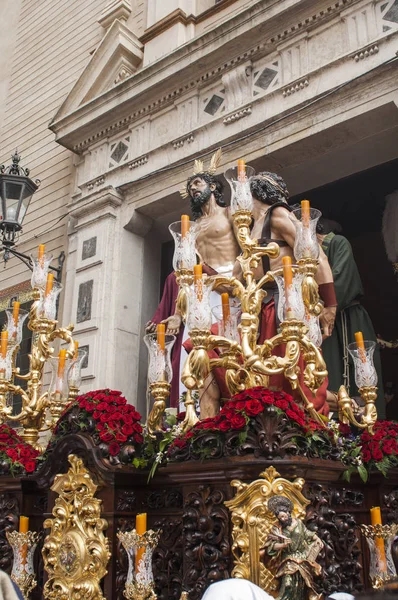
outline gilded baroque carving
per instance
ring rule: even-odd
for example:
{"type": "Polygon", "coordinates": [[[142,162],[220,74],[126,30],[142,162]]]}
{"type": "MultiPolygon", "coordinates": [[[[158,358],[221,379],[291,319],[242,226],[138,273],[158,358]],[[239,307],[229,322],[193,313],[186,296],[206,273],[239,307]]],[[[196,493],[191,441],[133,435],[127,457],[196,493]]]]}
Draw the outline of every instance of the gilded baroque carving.
{"type": "Polygon", "coordinates": [[[53,511],[54,519],[47,519],[44,523],[44,528],[51,528],[50,534],[46,537],[42,551],[45,568],[49,576],[44,588],[44,597],[49,600],[67,600],[71,598],[85,600],[105,600],[100,587],[100,582],[107,572],[106,567],[110,557],[109,544],[103,532],[107,527],[107,522],[101,518],[101,501],[93,497],[97,489],[82,461],[74,455],[69,455],[70,468],[65,475],[57,475],[51,490],[58,494],[53,511]]]}
{"type": "Polygon", "coordinates": [[[293,516],[298,519],[303,520],[306,514],[306,508],[310,502],[301,494],[304,484],[303,478],[298,478],[291,482],[281,477],[275,468],[271,466],[260,474],[260,478],[249,484],[236,480],[231,481],[231,486],[237,489],[234,499],[224,502],[231,512],[232,532],[232,552],[234,560],[233,577],[249,579],[270,593],[277,589],[277,582],[272,572],[265,565],[260,562],[260,549],[264,546],[270,531],[275,522],[275,516],[269,512],[267,505],[268,499],[276,495],[282,495],[288,498],[294,505],[293,516]]]}

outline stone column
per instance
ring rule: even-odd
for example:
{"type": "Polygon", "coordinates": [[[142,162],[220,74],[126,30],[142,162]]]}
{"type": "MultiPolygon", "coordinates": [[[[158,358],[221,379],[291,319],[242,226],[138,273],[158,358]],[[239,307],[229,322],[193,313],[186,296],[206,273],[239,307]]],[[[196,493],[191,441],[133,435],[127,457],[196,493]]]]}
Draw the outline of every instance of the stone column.
{"type": "Polygon", "coordinates": [[[105,186],[78,198],[75,196],[69,206],[73,223],[69,237],[69,250],[67,266],[64,319],[75,323],[75,334],[80,346],[89,350],[88,362],[83,370],[82,391],[104,388],[120,389],[129,401],[137,405],[138,360],[141,335],[140,318],[143,288],[143,263],[144,241],[141,227],[141,236],[123,227],[122,207],[123,197],[111,186],[105,186]]]}

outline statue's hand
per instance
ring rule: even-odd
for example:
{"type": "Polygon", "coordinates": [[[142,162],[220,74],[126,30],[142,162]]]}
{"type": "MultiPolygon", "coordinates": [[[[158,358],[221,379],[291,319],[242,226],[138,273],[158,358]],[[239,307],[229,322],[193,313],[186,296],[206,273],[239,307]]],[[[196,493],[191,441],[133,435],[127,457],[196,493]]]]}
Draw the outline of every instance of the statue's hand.
{"type": "Polygon", "coordinates": [[[335,320],[336,316],[336,309],[335,305],[330,307],[324,307],[321,313],[319,318],[321,327],[323,331],[323,340],[332,335],[335,320]]]}
{"type": "Polygon", "coordinates": [[[177,314],[175,314],[162,321],[162,323],[166,324],[166,333],[172,335],[178,335],[179,331],[182,321],[181,315],[177,314]]]}
{"type": "Polygon", "coordinates": [[[150,321],[149,320],[145,326],[145,333],[147,334],[154,333],[156,330],[156,325],[154,322],[150,321]]]}

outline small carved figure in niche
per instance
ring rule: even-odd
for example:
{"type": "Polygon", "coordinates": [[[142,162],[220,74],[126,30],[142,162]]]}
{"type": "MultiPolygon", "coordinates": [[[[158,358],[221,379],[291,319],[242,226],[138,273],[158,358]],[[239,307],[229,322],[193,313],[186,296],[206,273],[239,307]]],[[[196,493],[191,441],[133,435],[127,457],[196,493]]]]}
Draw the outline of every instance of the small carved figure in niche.
{"type": "Polygon", "coordinates": [[[315,562],[324,544],[317,535],[306,528],[302,521],[292,517],[293,503],[286,497],[276,495],[269,499],[267,504],[268,510],[276,516],[278,522],[271,529],[263,549],[260,550],[260,556],[263,561],[267,557],[273,557],[277,565],[276,579],[280,579],[280,588],[277,600],[320,600],[321,595],[317,593],[314,584],[314,576],[319,576],[321,572],[321,566],[315,562]]]}

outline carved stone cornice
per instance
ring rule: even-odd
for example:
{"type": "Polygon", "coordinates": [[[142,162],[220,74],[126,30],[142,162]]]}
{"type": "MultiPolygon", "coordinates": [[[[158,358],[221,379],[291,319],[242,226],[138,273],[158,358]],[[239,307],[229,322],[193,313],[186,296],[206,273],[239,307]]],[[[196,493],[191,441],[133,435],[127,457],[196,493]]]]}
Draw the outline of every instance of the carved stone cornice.
{"type": "Polygon", "coordinates": [[[135,73],[132,77],[128,77],[118,85],[118,91],[111,89],[89,103],[73,106],[66,112],[61,107],[50,126],[57,136],[60,143],[79,153],[94,141],[114,133],[145,115],[158,111],[167,104],[193,88],[207,84],[232,68],[272,51],[283,40],[327,20],[334,19],[340,10],[361,0],[339,0],[323,10],[312,9],[309,2],[302,3],[308,8],[308,17],[298,22],[294,23],[294,6],[285,7],[285,1],[270,6],[268,0],[261,0],[253,6],[249,7],[162,58],[135,73]],[[234,55],[226,60],[225,53],[226,49],[225,41],[232,32],[234,37],[234,55]],[[284,10],[284,23],[289,19],[294,24],[276,34],[280,26],[280,15],[284,10]],[[260,25],[266,21],[271,36],[267,39],[260,35],[261,29],[260,25]],[[165,78],[168,78],[170,92],[156,96],[156,88],[164,89],[165,78]],[[195,78],[190,77],[195,65],[200,60],[201,71],[195,78]],[[99,129],[94,125],[100,117],[103,124],[108,113],[106,126],[99,129]],[[116,102],[119,107],[117,120],[111,120],[116,102]],[[247,49],[247,37],[249,33],[253,45],[247,49]],[[213,67],[218,55],[220,55],[219,66],[213,67]],[[176,84],[185,78],[186,82],[183,86],[176,84]],[[95,129],[95,133],[87,135],[89,129],[95,129]],[[79,135],[79,129],[85,132],[84,137],[79,135]],[[123,93],[123,102],[117,98],[123,93]]]}
{"type": "Polygon", "coordinates": [[[122,20],[120,21],[127,20],[132,11],[131,4],[130,0],[110,0],[103,10],[98,21],[103,28],[107,29],[113,23],[115,19],[122,20]]]}
{"type": "Polygon", "coordinates": [[[123,200],[123,195],[111,186],[108,186],[100,190],[89,193],[73,201],[68,205],[69,215],[77,220],[76,228],[78,228],[83,219],[85,225],[89,217],[97,219],[111,216],[116,217],[117,211],[122,204],[123,200]]]}
{"type": "Polygon", "coordinates": [[[182,9],[178,8],[166,16],[158,21],[153,25],[146,30],[143,35],[139,38],[142,44],[144,45],[162,33],[176,24],[181,23],[184,25],[188,25],[196,22],[196,18],[193,14],[187,15],[182,9]]]}

